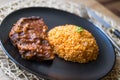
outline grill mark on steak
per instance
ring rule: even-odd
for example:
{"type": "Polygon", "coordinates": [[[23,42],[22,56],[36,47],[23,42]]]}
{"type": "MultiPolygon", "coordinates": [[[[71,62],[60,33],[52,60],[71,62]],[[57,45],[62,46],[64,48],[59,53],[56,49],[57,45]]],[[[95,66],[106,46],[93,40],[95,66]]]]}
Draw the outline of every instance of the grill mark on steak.
{"type": "Polygon", "coordinates": [[[35,60],[39,61],[44,60],[49,60],[54,58],[54,56],[52,48],[47,40],[47,34],[46,32],[48,28],[45,24],[43,20],[44,19],[41,19],[37,17],[29,17],[25,18],[20,18],[12,28],[9,34],[9,36],[14,46],[16,46],[18,48],[20,55],[21,53],[22,58],[30,60],[35,60]]]}

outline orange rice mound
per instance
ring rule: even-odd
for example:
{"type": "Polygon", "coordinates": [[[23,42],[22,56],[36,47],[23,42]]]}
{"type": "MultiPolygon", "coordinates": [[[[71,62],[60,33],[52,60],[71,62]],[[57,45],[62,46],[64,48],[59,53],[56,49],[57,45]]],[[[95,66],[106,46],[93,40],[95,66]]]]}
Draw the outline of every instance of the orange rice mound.
{"type": "Polygon", "coordinates": [[[82,63],[86,63],[90,61],[96,60],[98,55],[98,50],[99,52],[98,46],[95,39],[92,34],[88,31],[84,29],[82,30],[84,31],[78,32],[76,30],[78,26],[74,25],[64,25],[62,26],[57,26],[49,31],[48,34],[48,39],[51,45],[53,46],[55,54],[56,54],[61,58],[65,59],[67,61],[77,62],[82,63]]]}

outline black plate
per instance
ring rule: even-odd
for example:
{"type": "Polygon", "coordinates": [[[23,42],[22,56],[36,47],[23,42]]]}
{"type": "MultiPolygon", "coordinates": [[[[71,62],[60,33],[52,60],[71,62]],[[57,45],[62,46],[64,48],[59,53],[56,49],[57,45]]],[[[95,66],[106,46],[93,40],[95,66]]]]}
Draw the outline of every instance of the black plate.
{"type": "Polygon", "coordinates": [[[96,80],[101,78],[107,74],[113,68],[115,61],[115,55],[113,47],[107,37],[95,26],[91,23],[85,19],[73,14],[64,11],[48,8],[32,7],[30,8],[26,8],[18,10],[10,14],[5,18],[1,24],[0,29],[0,36],[1,42],[3,49],[10,58],[17,64],[21,67],[35,74],[45,78],[47,79],[58,80],[96,80]],[[64,60],[57,57],[52,61],[45,61],[41,62],[29,61],[22,59],[19,54],[17,49],[12,45],[8,36],[9,32],[13,25],[19,18],[24,17],[29,17],[34,16],[38,16],[44,19],[49,28],[50,29],[54,27],[54,26],[66,24],[73,24],[84,27],[86,29],[92,33],[96,39],[97,42],[100,50],[99,53],[99,55],[96,61],[93,61],[86,64],[82,64],[78,63],[68,62],[64,60]]]}

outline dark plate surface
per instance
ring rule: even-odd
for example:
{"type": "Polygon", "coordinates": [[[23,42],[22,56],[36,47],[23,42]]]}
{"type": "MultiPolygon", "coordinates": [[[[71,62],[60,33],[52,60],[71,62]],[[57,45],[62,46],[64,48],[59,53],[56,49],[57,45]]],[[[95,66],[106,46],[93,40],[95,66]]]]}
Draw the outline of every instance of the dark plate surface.
{"type": "Polygon", "coordinates": [[[106,36],[96,27],[91,23],[83,18],[80,18],[80,17],[70,13],[63,11],[50,8],[30,7],[32,8],[26,8],[18,10],[10,14],[5,18],[1,24],[0,29],[0,38],[2,46],[2,47],[5,52],[16,64],[25,69],[35,74],[45,78],[47,79],[56,80],[96,80],[101,78],[107,74],[113,68],[115,61],[115,54],[112,45],[106,36]],[[93,61],[86,64],[82,64],[78,63],[68,62],[64,60],[57,57],[52,61],[45,61],[41,62],[29,61],[22,59],[19,54],[17,49],[12,45],[8,36],[9,33],[14,23],[16,23],[17,20],[22,17],[30,17],[33,16],[38,16],[44,19],[45,23],[48,25],[49,29],[53,28],[54,26],[66,24],[74,24],[80,26],[81,26],[91,32],[94,36],[98,44],[100,51],[99,50],[99,55],[96,61],[93,61]]]}

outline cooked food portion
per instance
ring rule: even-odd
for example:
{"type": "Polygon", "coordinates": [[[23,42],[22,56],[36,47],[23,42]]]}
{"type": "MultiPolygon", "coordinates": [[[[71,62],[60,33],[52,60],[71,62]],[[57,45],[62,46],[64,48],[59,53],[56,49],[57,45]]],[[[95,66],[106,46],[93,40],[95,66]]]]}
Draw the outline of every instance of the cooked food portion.
{"type": "Polygon", "coordinates": [[[68,61],[83,63],[88,63],[86,62],[92,61],[97,59],[98,53],[99,50],[95,39],[92,34],[88,31],[84,29],[81,27],[80,27],[73,25],[64,25],[62,26],[57,26],[49,31],[48,33],[48,37],[50,44],[54,46],[54,51],[59,57],[63,58],[68,61]]]}
{"type": "Polygon", "coordinates": [[[44,60],[49,60],[54,58],[54,56],[52,48],[46,38],[47,34],[46,31],[48,27],[47,27],[42,19],[35,17],[29,17],[25,18],[22,18],[19,20],[17,22],[12,28],[9,34],[9,36],[13,44],[18,48],[19,52],[23,58],[30,60],[35,60],[39,61],[44,60]]]}

